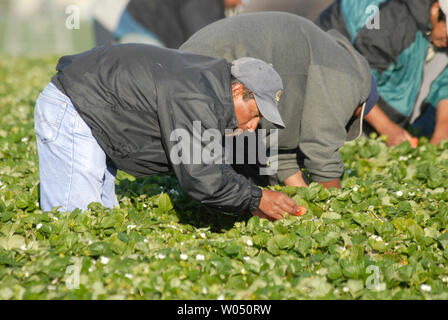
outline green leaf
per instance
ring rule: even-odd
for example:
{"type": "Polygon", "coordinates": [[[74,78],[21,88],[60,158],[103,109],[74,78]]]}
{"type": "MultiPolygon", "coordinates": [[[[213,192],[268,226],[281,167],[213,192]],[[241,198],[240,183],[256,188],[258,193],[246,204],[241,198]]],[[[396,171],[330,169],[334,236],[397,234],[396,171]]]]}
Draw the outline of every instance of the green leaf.
{"type": "Polygon", "coordinates": [[[164,193],[159,196],[157,204],[160,212],[166,213],[173,209],[173,206],[170,197],[166,194],[164,193]]]}
{"type": "Polygon", "coordinates": [[[312,241],[313,240],[304,238],[306,239],[301,238],[303,239],[298,239],[295,244],[295,250],[296,250],[304,257],[306,257],[309,253],[310,248],[311,250],[312,245],[312,241]]]}
{"type": "Polygon", "coordinates": [[[323,212],[323,215],[322,213],[321,218],[332,220],[337,220],[341,219],[342,216],[339,214],[335,212],[329,211],[325,211],[327,212],[323,212]]]}
{"type": "Polygon", "coordinates": [[[10,237],[0,237],[0,248],[4,249],[5,250],[19,249],[25,246],[25,238],[19,235],[13,235],[10,237]]]}
{"type": "Polygon", "coordinates": [[[276,239],[270,239],[267,243],[267,250],[273,255],[278,255],[280,252],[280,248],[278,246],[276,239]]]}
{"type": "Polygon", "coordinates": [[[297,225],[295,228],[295,232],[299,235],[303,237],[307,237],[312,235],[316,229],[316,227],[314,223],[310,221],[306,221],[301,224],[297,225]]]}
{"type": "Polygon", "coordinates": [[[91,256],[99,256],[104,255],[102,256],[107,256],[111,255],[112,252],[109,244],[105,242],[101,241],[97,242],[96,242],[90,245],[88,248],[89,251],[91,256]]]}
{"type": "Polygon", "coordinates": [[[314,299],[317,298],[322,298],[328,294],[333,288],[333,286],[327,282],[325,278],[321,277],[308,277],[300,280],[298,284],[297,288],[300,292],[309,297],[314,299]]]}

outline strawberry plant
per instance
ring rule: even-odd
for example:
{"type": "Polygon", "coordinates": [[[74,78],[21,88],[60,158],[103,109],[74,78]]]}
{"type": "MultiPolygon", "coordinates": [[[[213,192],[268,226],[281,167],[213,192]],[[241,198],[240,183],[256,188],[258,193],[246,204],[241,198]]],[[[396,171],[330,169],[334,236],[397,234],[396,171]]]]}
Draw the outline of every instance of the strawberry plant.
{"type": "Polygon", "coordinates": [[[33,124],[34,101],[52,76],[57,59],[53,57],[37,59],[1,57],[0,62],[0,149],[0,299],[448,299],[448,209],[446,188],[448,184],[448,142],[435,148],[423,137],[414,149],[408,141],[392,149],[386,146],[384,137],[361,138],[344,146],[340,151],[346,166],[341,189],[325,189],[313,182],[308,188],[274,186],[270,188],[285,192],[307,209],[274,223],[246,215],[234,217],[207,209],[184,194],[173,175],[156,176],[137,179],[122,172],[117,176],[117,193],[121,209],[108,210],[93,202],[88,210],[59,213],[55,210],[43,213],[38,204],[38,162],[33,124]]]}

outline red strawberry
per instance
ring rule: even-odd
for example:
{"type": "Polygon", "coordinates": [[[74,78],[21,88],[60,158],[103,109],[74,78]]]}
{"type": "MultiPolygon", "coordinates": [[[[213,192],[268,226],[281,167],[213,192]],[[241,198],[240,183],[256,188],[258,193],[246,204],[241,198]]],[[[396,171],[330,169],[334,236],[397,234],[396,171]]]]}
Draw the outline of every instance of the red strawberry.
{"type": "Polygon", "coordinates": [[[307,209],[305,207],[299,206],[299,207],[295,213],[295,216],[302,216],[306,214],[307,209]]]}

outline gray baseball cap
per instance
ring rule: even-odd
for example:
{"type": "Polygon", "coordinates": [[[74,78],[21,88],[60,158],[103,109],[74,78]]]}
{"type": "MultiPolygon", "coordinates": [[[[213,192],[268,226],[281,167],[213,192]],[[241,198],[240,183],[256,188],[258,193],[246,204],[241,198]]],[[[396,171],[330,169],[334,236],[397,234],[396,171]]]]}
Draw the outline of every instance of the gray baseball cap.
{"type": "Polygon", "coordinates": [[[231,70],[231,74],[247,88],[253,92],[258,108],[263,117],[269,121],[283,128],[286,127],[278,110],[278,104],[280,100],[280,96],[283,90],[283,84],[280,75],[274,70],[273,66],[259,59],[248,57],[243,57],[232,62],[231,70]]]}

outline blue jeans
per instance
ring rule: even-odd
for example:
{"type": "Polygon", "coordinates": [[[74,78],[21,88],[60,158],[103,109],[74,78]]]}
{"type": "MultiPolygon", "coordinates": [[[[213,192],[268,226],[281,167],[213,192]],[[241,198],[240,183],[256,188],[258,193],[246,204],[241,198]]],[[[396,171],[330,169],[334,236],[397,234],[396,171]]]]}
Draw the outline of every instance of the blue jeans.
{"type": "Polygon", "coordinates": [[[77,208],[85,210],[90,202],[98,202],[109,208],[119,206],[115,192],[115,181],[117,169],[109,162],[105,153],[92,135],[90,128],[79,115],[69,98],[50,83],[40,95],[37,101],[34,113],[36,138],[39,158],[40,186],[40,206],[43,211],[49,211],[57,206],[61,206],[60,211],[72,211],[77,208]]]}
{"type": "Polygon", "coordinates": [[[416,119],[416,120],[412,125],[412,127],[421,129],[420,135],[431,137],[434,131],[436,122],[436,110],[437,109],[430,105],[427,108],[420,117],[416,119]]]}

